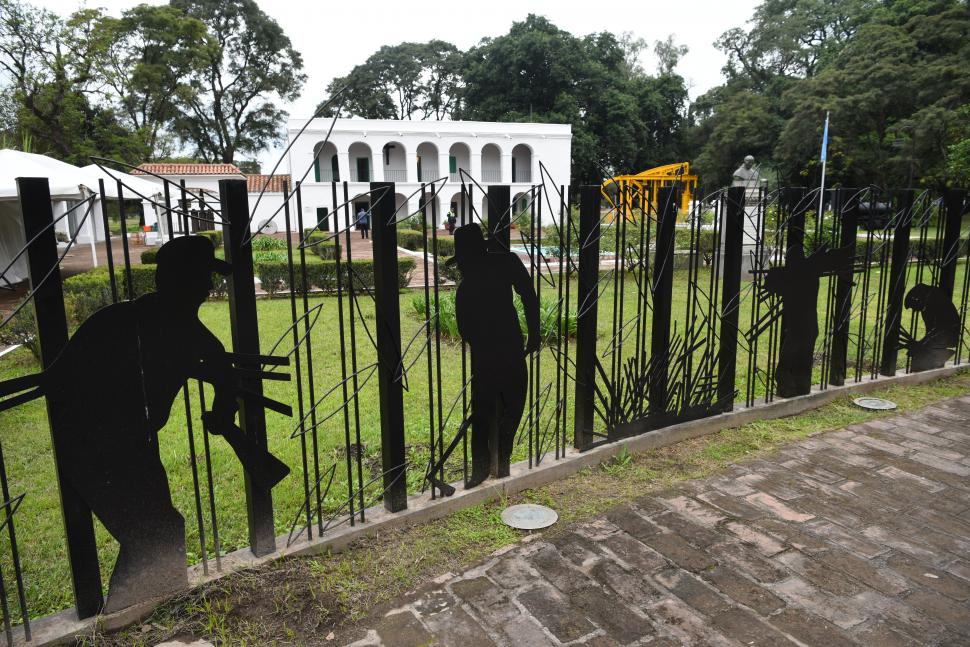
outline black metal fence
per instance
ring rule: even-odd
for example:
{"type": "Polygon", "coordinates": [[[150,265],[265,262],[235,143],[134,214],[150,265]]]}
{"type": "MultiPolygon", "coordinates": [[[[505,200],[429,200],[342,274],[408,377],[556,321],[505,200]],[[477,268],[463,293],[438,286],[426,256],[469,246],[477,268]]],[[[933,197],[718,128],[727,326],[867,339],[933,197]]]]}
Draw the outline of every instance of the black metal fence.
{"type": "MultiPolygon", "coordinates": [[[[827,192],[733,188],[695,194],[685,211],[676,184],[652,194],[629,186],[557,186],[542,168],[542,180],[512,200],[510,186],[481,186],[461,172],[460,222],[481,222],[494,252],[514,252],[527,268],[540,303],[542,347],[528,358],[528,396],[513,456],[526,470],[614,439],[830,386],[967,360],[967,193],[838,188],[827,192]]],[[[222,231],[222,253],[234,268],[225,285],[217,284],[202,318],[222,337],[237,364],[252,373],[247,389],[292,404],[292,420],[250,404],[240,407],[240,428],[289,464],[294,473],[271,492],[257,487],[201,422],[213,392],[201,382],[185,384],[169,425],[186,435],[170,442],[185,460],[168,465],[171,479],[186,471],[192,492],[179,499],[198,549],[192,556],[205,572],[220,569],[227,550],[247,547],[258,555],[320,537],[339,525],[366,522],[368,508],[381,500],[390,513],[406,509],[409,495],[429,490],[431,499],[450,494],[450,482],[468,479],[472,364],[455,322],[454,287],[460,276],[447,264],[450,238],[437,199],[449,177],[420,185],[418,212],[395,204],[395,183],[372,182],[366,192],[332,181],[326,221],[304,223],[304,186],[286,187],[276,213],[285,223],[270,252],[261,251],[263,234],[254,226],[245,180],[223,180],[216,198],[163,180],[159,196],[136,196],[154,203],[166,237],[207,230],[222,231]],[[373,236],[362,238],[355,206],[366,203],[373,236]]],[[[20,201],[26,228],[31,290],[24,305],[35,317],[43,368],[50,365],[67,343],[69,326],[47,179],[20,178],[20,201]]],[[[78,616],[87,618],[101,610],[110,541],[98,535],[91,510],[63,479],[59,484],[64,543],[78,616]]],[[[14,513],[38,483],[9,481],[2,451],[18,438],[7,428],[0,439],[0,488],[3,496],[4,568],[0,570],[0,606],[9,643],[18,622],[29,636],[30,600],[23,550],[15,529],[33,525],[14,513]]],[[[102,222],[111,303],[141,296],[122,213],[121,259],[112,247],[107,215],[102,222]]],[[[0,410],[8,412],[44,395],[42,377],[20,374],[0,382],[0,410]]],[[[91,218],[91,199],[75,207],[91,218]]],[[[119,197],[132,192],[119,180],[119,197]]],[[[52,456],[55,467],[70,457],[52,456]]]]}

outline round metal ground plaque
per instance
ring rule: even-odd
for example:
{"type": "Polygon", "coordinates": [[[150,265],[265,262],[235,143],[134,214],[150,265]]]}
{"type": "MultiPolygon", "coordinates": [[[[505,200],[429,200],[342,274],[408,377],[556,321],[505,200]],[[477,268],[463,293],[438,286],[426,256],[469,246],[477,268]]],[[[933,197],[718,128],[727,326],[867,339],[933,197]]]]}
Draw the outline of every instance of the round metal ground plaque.
{"type": "Polygon", "coordinates": [[[853,400],[856,405],[869,410],[889,410],[896,409],[897,407],[896,403],[885,399],[873,397],[861,397],[853,400]]]}
{"type": "Polygon", "coordinates": [[[549,527],[558,520],[558,514],[549,507],[533,504],[518,504],[506,508],[501,514],[502,521],[507,525],[516,529],[533,530],[549,527]]]}

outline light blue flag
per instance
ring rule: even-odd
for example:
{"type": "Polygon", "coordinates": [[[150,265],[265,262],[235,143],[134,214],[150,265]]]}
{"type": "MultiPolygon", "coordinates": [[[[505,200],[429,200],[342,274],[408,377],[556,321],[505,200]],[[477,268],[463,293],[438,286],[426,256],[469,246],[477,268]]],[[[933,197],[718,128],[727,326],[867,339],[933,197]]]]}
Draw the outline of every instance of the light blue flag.
{"type": "Polygon", "coordinates": [[[829,114],[827,111],[826,118],[824,128],[822,146],[821,151],[821,155],[820,162],[826,162],[827,158],[827,151],[829,128],[829,114]]]}

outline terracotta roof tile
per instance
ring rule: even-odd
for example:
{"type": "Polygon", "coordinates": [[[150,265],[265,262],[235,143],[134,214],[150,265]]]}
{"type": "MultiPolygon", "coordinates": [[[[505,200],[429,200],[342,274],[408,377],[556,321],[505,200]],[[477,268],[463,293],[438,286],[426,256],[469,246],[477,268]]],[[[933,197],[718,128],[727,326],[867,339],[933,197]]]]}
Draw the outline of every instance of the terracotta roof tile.
{"type": "Polygon", "coordinates": [[[163,176],[204,175],[229,175],[242,174],[239,168],[232,164],[173,163],[143,163],[131,172],[135,175],[154,174],[163,176]]]}
{"type": "Polygon", "coordinates": [[[249,193],[258,193],[263,190],[264,185],[269,182],[265,189],[266,193],[282,193],[284,182],[292,189],[291,179],[289,174],[281,175],[277,174],[272,176],[261,174],[246,174],[249,193]]]}

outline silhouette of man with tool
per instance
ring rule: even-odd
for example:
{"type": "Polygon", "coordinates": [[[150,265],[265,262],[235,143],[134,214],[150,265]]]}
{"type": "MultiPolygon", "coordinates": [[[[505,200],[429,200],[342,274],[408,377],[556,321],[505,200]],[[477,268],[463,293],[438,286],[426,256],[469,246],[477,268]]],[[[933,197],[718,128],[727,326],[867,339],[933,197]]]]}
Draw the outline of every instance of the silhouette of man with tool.
{"type": "MultiPolygon", "coordinates": [[[[171,593],[187,586],[184,520],[172,503],[167,477],[159,452],[158,432],[166,425],[173,402],[188,379],[195,378],[215,387],[211,411],[203,413],[203,422],[209,432],[225,436],[258,487],[271,488],[290,470],[234,424],[238,397],[285,412],[287,407],[241,387],[232,357],[198,318],[198,311],[212,288],[212,273],[229,274],[229,264],[215,257],[212,241],[199,235],[176,238],[159,248],[155,275],[156,291],[130,301],[107,306],[86,319],[44,377],[47,392],[58,405],[52,412],[54,444],[64,476],[121,546],[111,578],[105,612],[113,612],[140,601],[171,593]]],[[[258,367],[245,373],[259,375],[260,356],[246,360],[258,367]]]]}
{"type": "Polygon", "coordinates": [[[468,224],[454,230],[455,254],[447,263],[457,264],[462,276],[456,295],[456,316],[461,337],[471,347],[472,451],[473,472],[465,487],[475,487],[487,478],[492,466],[492,449],[496,450],[498,477],[507,476],[516,432],[523,413],[527,392],[527,376],[526,355],[537,350],[540,343],[538,299],[527,271],[520,259],[508,251],[489,251],[479,224],[468,224]],[[513,300],[513,289],[523,301],[529,341],[524,343],[517,312],[513,300]]]}
{"type": "Polygon", "coordinates": [[[901,332],[901,344],[907,351],[912,360],[911,368],[914,373],[935,368],[942,368],[953,355],[959,340],[961,324],[960,316],[947,293],[940,287],[919,283],[907,293],[904,304],[908,308],[920,313],[925,329],[924,337],[918,340],[911,338],[905,331],[901,332]]]}

